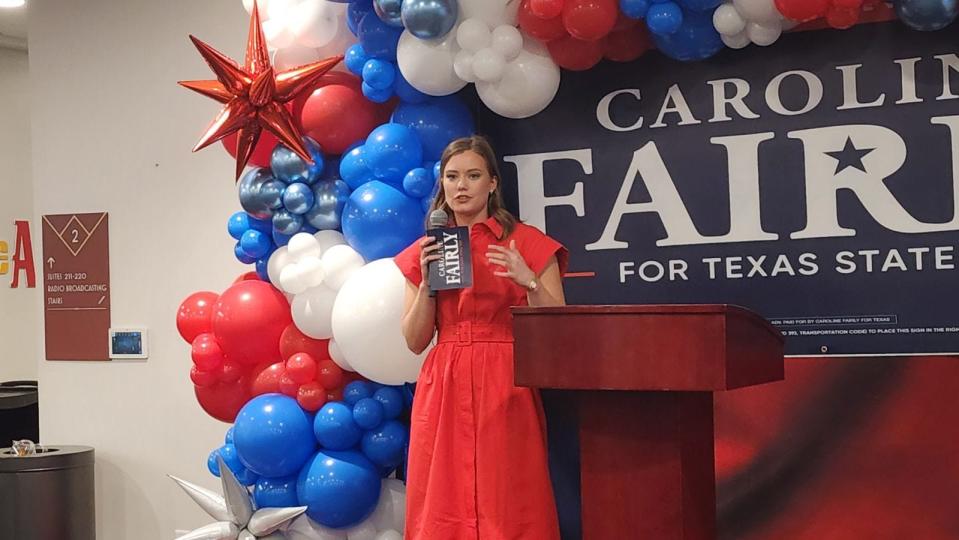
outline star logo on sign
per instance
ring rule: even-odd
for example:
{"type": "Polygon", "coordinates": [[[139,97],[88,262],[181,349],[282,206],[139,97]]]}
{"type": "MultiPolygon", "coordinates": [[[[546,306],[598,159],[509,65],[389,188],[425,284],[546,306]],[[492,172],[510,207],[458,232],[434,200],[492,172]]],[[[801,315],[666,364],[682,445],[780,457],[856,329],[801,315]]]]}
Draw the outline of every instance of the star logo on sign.
{"type": "Polygon", "coordinates": [[[834,174],[838,174],[848,168],[853,167],[863,172],[867,172],[862,162],[863,158],[875,150],[875,148],[857,148],[853,143],[850,137],[848,137],[842,150],[833,152],[827,152],[825,153],[837,161],[836,169],[834,174]]]}

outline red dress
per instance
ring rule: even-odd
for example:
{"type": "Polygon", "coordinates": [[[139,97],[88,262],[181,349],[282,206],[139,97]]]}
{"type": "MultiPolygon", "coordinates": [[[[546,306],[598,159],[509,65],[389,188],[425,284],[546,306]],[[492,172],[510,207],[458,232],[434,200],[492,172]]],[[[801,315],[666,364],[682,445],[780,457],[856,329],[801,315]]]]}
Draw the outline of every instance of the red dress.
{"type": "MultiPolygon", "coordinates": [[[[418,378],[412,412],[408,470],[405,538],[409,540],[554,540],[560,538],[547,461],[545,421],[538,391],[514,386],[512,366],[513,346],[510,307],[527,305],[526,290],[509,279],[493,275],[502,268],[486,262],[487,247],[492,243],[507,247],[512,239],[530,268],[539,276],[554,254],[564,271],[568,255],[564,247],[535,228],[519,223],[509,238],[498,241],[503,228],[493,219],[472,226],[470,236],[473,270],[473,287],[456,291],[440,291],[437,296],[438,342],[428,355],[418,378]]],[[[395,257],[396,264],[410,282],[417,286],[421,281],[418,242],[395,257]]]]}

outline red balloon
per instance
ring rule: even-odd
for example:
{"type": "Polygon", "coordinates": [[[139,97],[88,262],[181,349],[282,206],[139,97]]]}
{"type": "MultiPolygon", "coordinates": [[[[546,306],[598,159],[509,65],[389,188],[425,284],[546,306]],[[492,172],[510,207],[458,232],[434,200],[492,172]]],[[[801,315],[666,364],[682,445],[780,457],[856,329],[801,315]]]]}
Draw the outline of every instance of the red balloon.
{"type": "Polygon", "coordinates": [[[633,19],[624,15],[622,12],[619,12],[617,18],[616,22],[611,32],[618,32],[640,26],[640,21],[637,19],[633,19]]]}
{"type": "Polygon", "coordinates": [[[310,382],[299,387],[296,397],[297,401],[302,408],[310,412],[316,412],[326,403],[327,399],[326,391],[317,382],[310,382]]]}
{"type": "Polygon", "coordinates": [[[628,62],[638,58],[651,47],[649,35],[644,26],[637,26],[623,31],[615,31],[609,34],[605,40],[604,45],[604,55],[607,59],[618,62],[628,62]]]}
{"type": "Polygon", "coordinates": [[[298,121],[306,135],[312,138],[328,153],[341,154],[354,142],[366,138],[379,123],[383,113],[380,108],[364,97],[360,88],[358,79],[350,75],[339,73],[330,73],[321,80],[318,87],[305,99],[294,103],[294,116],[298,121]]]}
{"type": "Polygon", "coordinates": [[[290,378],[299,384],[304,384],[310,382],[316,377],[318,368],[317,363],[311,356],[305,353],[298,353],[291,356],[286,362],[286,372],[290,378]]]}
{"type": "Polygon", "coordinates": [[[564,6],[562,17],[565,28],[572,36],[585,41],[594,41],[602,38],[611,32],[616,23],[618,14],[618,5],[616,0],[567,0],[564,6]]]}
{"type": "Polygon", "coordinates": [[[279,339],[284,330],[292,321],[289,303],[283,294],[266,282],[255,280],[237,282],[226,290],[217,301],[213,321],[213,331],[220,346],[225,354],[235,361],[244,364],[253,364],[280,360],[279,339]]]}
{"type": "Polygon", "coordinates": [[[242,274],[236,278],[232,283],[235,284],[244,281],[250,281],[255,280],[262,281],[256,272],[249,272],[242,274]]]}
{"type": "Polygon", "coordinates": [[[550,19],[558,16],[562,13],[564,5],[564,0],[530,0],[529,5],[531,13],[541,19],[550,19]]]}
{"type": "Polygon", "coordinates": [[[297,396],[298,390],[301,384],[292,379],[288,373],[284,372],[279,379],[279,389],[281,393],[294,398],[297,396]]]}
{"type": "Polygon", "coordinates": [[[180,304],[176,319],[177,328],[182,338],[191,344],[198,335],[212,331],[212,321],[214,310],[214,306],[219,296],[212,292],[198,292],[191,295],[180,304]]]}
{"type": "Polygon", "coordinates": [[[280,379],[285,373],[285,366],[283,362],[278,362],[268,366],[257,373],[254,378],[251,387],[251,395],[257,396],[269,393],[280,393],[280,379]]]}
{"type": "Polygon", "coordinates": [[[302,333],[292,322],[281,334],[279,345],[282,358],[289,358],[298,353],[305,353],[311,356],[314,360],[319,361],[330,359],[329,352],[329,339],[319,340],[311,338],[302,333]]]}
{"type": "Polygon", "coordinates": [[[561,16],[545,20],[538,17],[531,11],[530,0],[524,0],[520,7],[518,14],[518,21],[521,28],[529,35],[541,41],[547,42],[568,35],[561,16]]]}
{"type": "Polygon", "coordinates": [[[807,22],[821,17],[825,15],[829,6],[829,0],[775,0],[776,9],[787,18],[801,22],[807,22]]]}
{"type": "Polygon", "coordinates": [[[317,379],[322,386],[329,390],[340,388],[344,385],[344,380],[343,371],[336,363],[331,360],[319,362],[317,379]]]}
{"type": "Polygon", "coordinates": [[[228,358],[224,358],[224,362],[218,372],[218,381],[226,383],[232,383],[238,381],[246,372],[246,366],[239,365],[229,360],[228,358]]]}
{"type": "Polygon", "coordinates": [[[191,381],[198,387],[210,387],[217,383],[217,373],[213,371],[202,371],[195,365],[191,367],[190,376],[191,381]]]}
{"type": "MultiPolygon", "coordinates": [[[[204,333],[196,337],[192,342],[191,355],[194,363],[198,369],[205,372],[217,372],[224,362],[225,357],[214,336],[210,333],[204,333]]],[[[214,373],[215,378],[217,373],[214,373]]]]}
{"type": "Polygon", "coordinates": [[[330,392],[329,389],[326,394],[327,401],[342,401],[343,397],[343,389],[339,388],[330,392]]]}
{"type": "MultiPolygon", "coordinates": [[[[863,0],[832,0],[832,8],[837,9],[860,10],[863,6],[863,0]]],[[[858,19],[858,13],[857,16],[858,19]]]]}
{"type": "Polygon", "coordinates": [[[233,423],[239,411],[251,397],[247,382],[242,379],[234,383],[220,383],[207,387],[194,386],[196,397],[201,407],[212,417],[227,423],[233,423]]]}
{"type": "MultiPolygon", "coordinates": [[[[248,164],[257,167],[269,167],[273,150],[279,143],[278,139],[270,132],[263,130],[250,158],[248,164]]],[[[234,133],[220,140],[227,151],[232,157],[236,158],[237,144],[238,133],[234,133]]]]}
{"type": "Polygon", "coordinates": [[[841,29],[846,29],[855,25],[859,19],[859,8],[844,8],[833,6],[826,15],[826,21],[832,28],[841,29]]]}
{"type": "Polygon", "coordinates": [[[552,58],[562,68],[574,71],[580,71],[589,69],[596,65],[603,57],[603,49],[604,41],[582,41],[571,36],[567,36],[547,43],[547,47],[552,58]]]}

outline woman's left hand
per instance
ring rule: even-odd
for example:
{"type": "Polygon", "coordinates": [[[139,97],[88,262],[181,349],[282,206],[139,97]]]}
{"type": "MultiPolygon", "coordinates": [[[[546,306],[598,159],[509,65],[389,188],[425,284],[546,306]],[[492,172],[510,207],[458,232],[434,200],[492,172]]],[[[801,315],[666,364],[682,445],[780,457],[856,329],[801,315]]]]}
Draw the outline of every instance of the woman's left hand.
{"type": "Polygon", "coordinates": [[[486,254],[488,262],[503,267],[504,271],[494,272],[494,275],[509,278],[520,286],[526,288],[536,277],[535,273],[528,266],[522,256],[516,248],[515,240],[511,240],[508,248],[501,246],[490,244],[489,250],[486,254]]]}

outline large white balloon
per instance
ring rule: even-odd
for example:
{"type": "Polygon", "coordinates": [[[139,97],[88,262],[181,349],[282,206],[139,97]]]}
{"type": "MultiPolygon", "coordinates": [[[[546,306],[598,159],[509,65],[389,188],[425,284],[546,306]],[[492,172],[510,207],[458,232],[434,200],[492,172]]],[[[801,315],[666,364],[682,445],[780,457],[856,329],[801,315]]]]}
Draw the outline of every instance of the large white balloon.
{"type": "Polygon", "coordinates": [[[523,50],[516,59],[506,64],[501,79],[494,83],[476,82],[476,89],[484,104],[494,112],[505,117],[518,119],[530,117],[545,109],[555,96],[560,84],[560,70],[550,56],[545,46],[536,40],[526,37],[523,50]]]}
{"type": "Polygon", "coordinates": [[[294,45],[283,49],[276,50],[273,55],[273,62],[274,68],[278,71],[284,71],[315,62],[322,59],[317,49],[294,45]]]}
{"type": "Polygon", "coordinates": [[[272,284],[279,289],[282,289],[280,281],[280,276],[283,269],[292,262],[289,255],[287,246],[282,246],[275,251],[270,257],[268,261],[267,268],[268,276],[272,284]]]}
{"type": "Polygon", "coordinates": [[[334,339],[329,339],[328,350],[330,357],[341,369],[352,372],[356,372],[355,371],[346,360],[339,348],[339,347],[334,339]]]}
{"type": "Polygon", "coordinates": [[[352,274],[337,294],[332,317],[333,335],[342,353],[353,369],[370,380],[388,385],[396,385],[415,381],[419,373],[425,354],[417,355],[409,351],[401,330],[401,321],[404,304],[406,281],[392,259],[381,259],[370,263],[352,274]]]}
{"type": "Polygon", "coordinates": [[[376,540],[377,532],[377,528],[368,520],[367,520],[347,530],[347,540],[376,540]]]}
{"type": "Polygon", "coordinates": [[[397,51],[397,63],[404,78],[416,89],[427,94],[435,96],[449,95],[463,88],[468,83],[458,77],[454,70],[453,64],[454,58],[459,49],[456,39],[456,31],[451,31],[446,36],[433,40],[421,40],[405,30],[399,40],[397,51]]]}
{"type": "Polygon", "coordinates": [[[393,530],[385,530],[387,531],[382,531],[376,536],[375,540],[403,540],[403,534],[397,531],[393,530]]]}
{"type": "Polygon", "coordinates": [[[315,339],[328,339],[333,336],[331,319],[333,308],[337,293],[323,285],[321,285],[307,290],[295,296],[291,305],[291,310],[293,321],[302,333],[315,339]]]}
{"type": "Polygon", "coordinates": [[[383,479],[379,501],[370,519],[379,531],[390,530],[405,531],[406,485],[401,481],[394,478],[383,479]]]}
{"type": "Polygon", "coordinates": [[[330,288],[338,291],[352,274],[364,266],[365,262],[361,255],[351,247],[347,245],[337,245],[329,248],[323,253],[322,262],[325,277],[324,284],[330,288]]]}
{"type": "Polygon", "coordinates": [[[317,523],[310,519],[304,514],[292,522],[290,526],[286,529],[285,534],[288,540],[347,540],[347,536],[346,531],[328,528],[317,523]]]}
{"type": "Polygon", "coordinates": [[[460,19],[478,18],[486,22],[492,27],[506,24],[507,25],[516,26],[518,11],[521,3],[520,0],[459,0],[460,19]]]}
{"type": "Polygon", "coordinates": [[[314,234],[314,238],[318,241],[321,249],[321,253],[325,253],[330,247],[337,245],[342,245],[347,243],[343,234],[335,230],[323,230],[314,234]]]}
{"type": "Polygon", "coordinates": [[[326,45],[337,36],[340,24],[346,25],[341,16],[347,8],[344,4],[332,3],[325,0],[303,0],[293,8],[287,18],[288,24],[299,45],[306,47],[318,48],[326,45]]]}

